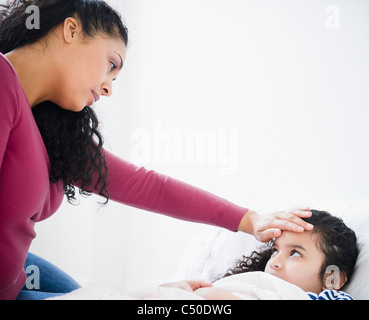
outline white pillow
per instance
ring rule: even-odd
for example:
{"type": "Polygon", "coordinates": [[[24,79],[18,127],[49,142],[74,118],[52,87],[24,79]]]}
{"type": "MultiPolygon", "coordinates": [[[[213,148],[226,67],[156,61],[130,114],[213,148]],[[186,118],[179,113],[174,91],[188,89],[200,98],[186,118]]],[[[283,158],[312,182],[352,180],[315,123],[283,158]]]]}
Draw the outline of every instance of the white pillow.
{"type": "Polygon", "coordinates": [[[184,253],[177,269],[171,280],[178,281],[185,279],[200,279],[208,281],[215,281],[224,275],[228,269],[234,266],[235,261],[241,259],[243,255],[249,255],[252,251],[257,249],[262,243],[256,240],[253,236],[240,232],[232,232],[221,228],[209,226],[205,226],[200,229],[198,234],[194,236],[184,253]]]}
{"type": "Polygon", "coordinates": [[[369,244],[369,235],[365,234],[357,233],[359,251],[359,255],[357,260],[352,278],[349,284],[342,289],[349,293],[354,299],[359,300],[368,300],[369,298],[369,244]]]}
{"type": "Polygon", "coordinates": [[[342,214],[342,218],[349,227],[357,233],[369,234],[369,199],[365,199],[354,203],[346,208],[342,214]]]}
{"type": "Polygon", "coordinates": [[[345,222],[351,229],[355,231],[358,239],[359,254],[354,273],[351,281],[344,289],[352,295],[356,299],[369,299],[369,276],[368,278],[369,270],[369,199],[364,199],[351,205],[343,212],[342,217],[345,222]]]}

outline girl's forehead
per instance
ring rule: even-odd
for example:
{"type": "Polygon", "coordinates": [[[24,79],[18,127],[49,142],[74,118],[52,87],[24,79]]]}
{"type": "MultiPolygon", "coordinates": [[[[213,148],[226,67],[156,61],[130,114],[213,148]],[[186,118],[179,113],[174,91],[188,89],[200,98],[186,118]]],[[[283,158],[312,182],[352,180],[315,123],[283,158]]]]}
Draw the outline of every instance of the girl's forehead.
{"type": "Polygon", "coordinates": [[[308,250],[309,249],[318,249],[317,246],[317,241],[316,237],[313,237],[313,233],[310,231],[305,231],[300,233],[289,231],[283,231],[280,237],[276,238],[273,243],[274,245],[281,246],[302,246],[308,250]]]}

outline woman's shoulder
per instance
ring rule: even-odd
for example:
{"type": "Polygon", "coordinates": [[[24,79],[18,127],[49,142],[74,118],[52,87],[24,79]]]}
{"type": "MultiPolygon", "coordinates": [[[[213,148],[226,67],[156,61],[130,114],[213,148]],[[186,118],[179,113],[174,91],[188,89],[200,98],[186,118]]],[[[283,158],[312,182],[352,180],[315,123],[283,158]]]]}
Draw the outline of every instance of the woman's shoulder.
{"type": "Polygon", "coordinates": [[[5,55],[0,52],[0,75],[1,73],[0,81],[3,82],[10,79],[11,78],[16,79],[17,77],[14,69],[9,61],[6,57],[5,55]]]}
{"type": "Polygon", "coordinates": [[[0,93],[11,93],[16,92],[22,89],[19,82],[17,75],[13,67],[8,59],[1,52],[0,54],[0,93]]]}
{"type": "Polygon", "coordinates": [[[20,101],[26,100],[23,97],[23,89],[20,83],[16,73],[14,69],[6,57],[0,52],[0,94],[1,108],[0,112],[4,115],[4,113],[16,114],[20,109],[20,101]]]}

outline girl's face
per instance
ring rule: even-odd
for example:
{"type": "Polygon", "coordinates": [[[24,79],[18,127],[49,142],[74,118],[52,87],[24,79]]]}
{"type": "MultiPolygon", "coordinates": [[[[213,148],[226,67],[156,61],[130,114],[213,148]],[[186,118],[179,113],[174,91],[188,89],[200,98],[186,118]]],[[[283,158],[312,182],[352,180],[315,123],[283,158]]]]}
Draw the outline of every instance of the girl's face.
{"type": "Polygon", "coordinates": [[[276,276],[299,287],[305,291],[319,293],[323,290],[320,275],[321,267],[324,261],[324,254],[318,249],[315,236],[309,231],[299,233],[284,231],[282,235],[275,240],[273,247],[273,253],[265,268],[265,272],[276,276]]]}
{"type": "MultiPolygon", "coordinates": [[[[54,80],[59,84],[53,94],[52,101],[65,109],[73,111],[80,111],[86,106],[90,106],[95,102],[99,100],[100,96],[110,96],[112,93],[112,83],[118,75],[124,63],[126,55],[126,47],[123,40],[99,36],[92,39],[85,39],[82,34],[77,28],[73,29],[73,25],[68,25],[68,20],[64,26],[62,36],[64,41],[55,63],[57,79],[54,80]]],[[[70,23],[76,22],[73,18],[70,23]]]]}

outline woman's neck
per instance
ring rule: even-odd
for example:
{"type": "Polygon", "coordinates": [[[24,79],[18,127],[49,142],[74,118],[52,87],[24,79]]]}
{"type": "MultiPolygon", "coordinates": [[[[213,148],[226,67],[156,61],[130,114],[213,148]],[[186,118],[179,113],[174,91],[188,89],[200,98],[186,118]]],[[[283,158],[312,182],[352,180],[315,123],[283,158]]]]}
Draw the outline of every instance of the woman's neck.
{"type": "Polygon", "coordinates": [[[52,91],[52,66],[50,58],[51,54],[47,48],[41,48],[39,43],[32,45],[28,45],[12,51],[5,55],[12,65],[16,72],[27,98],[31,107],[33,107],[42,102],[50,99],[50,94],[52,91]]]}

